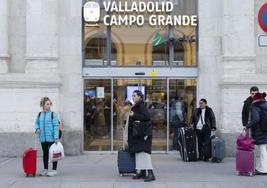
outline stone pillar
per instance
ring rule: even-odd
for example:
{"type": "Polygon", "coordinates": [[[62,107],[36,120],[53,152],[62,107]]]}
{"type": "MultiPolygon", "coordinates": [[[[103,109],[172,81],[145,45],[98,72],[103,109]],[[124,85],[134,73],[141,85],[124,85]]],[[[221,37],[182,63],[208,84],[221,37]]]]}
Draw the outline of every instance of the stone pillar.
{"type": "Polygon", "coordinates": [[[223,80],[228,82],[235,81],[242,81],[241,74],[246,74],[255,73],[255,39],[254,35],[255,31],[255,25],[254,6],[255,0],[237,0],[233,1],[225,0],[223,2],[223,9],[224,13],[223,18],[223,38],[222,40],[223,54],[222,58],[224,74],[223,76],[223,80]]]}
{"type": "MultiPolygon", "coordinates": [[[[214,110],[216,117],[218,117],[219,113],[220,106],[220,101],[218,96],[219,92],[219,83],[220,69],[218,69],[218,60],[221,55],[221,45],[222,15],[223,15],[221,6],[222,2],[220,1],[208,0],[204,0],[199,3],[198,11],[199,19],[199,30],[198,37],[199,43],[197,59],[198,66],[199,70],[198,87],[198,96],[197,103],[200,98],[206,98],[210,107],[214,110]]],[[[218,124],[218,129],[220,126],[218,124]]]]}
{"type": "Polygon", "coordinates": [[[221,62],[219,67],[221,71],[220,88],[220,103],[221,105],[220,122],[222,126],[222,135],[226,141],[226,152],[227,156],[235,156],[235,145],[236,137],[242,130],[241,112],[242,110],[243,102],[249,95],[249,90],[252,85],[257,85],[257,80],[260,80],[256,77],[256,72],[255,39],[254,35],[255,31],[255,25],[254,0],[234,0],[236,1],[223,0],[223,7],[222,52],[221,62]]]}
{"type": "Polygon", "coordinates": [[[0,47],[0,74],[3,73],[8,73],[9,66],[8,63],[8,57],[9,59],[8,50],[8,0],[0,0],[0,42],[1,40],[0,47]]]}
{"type": "Polygon", "coordinates": [[[58,25],[58,4],[57,0],[27,0],[26,3],[26,64],[25,73],[54,73],[58,72],[57,68],[58,64],[58,25]]]}
{"type": "Polygon", "coordinates": [[[62,82],[62,86],[60,89],[60,107],[61,111],[60,114],[65,128],[64,133],[63,139],[64,149],[65,153],[71,155],[76,155],[81,153],[83,149],[83,103],[84,105],[83,96],[83,80],[81,71],[82,69],[82,47],[81,43],[82,39],[82,23],[81,8],[83,4],[83,0],[58,0],[59,5],[59,18],[60,38],[59,42],[60,48],[59,55],[60,53],[60,67],[62,82]]]}

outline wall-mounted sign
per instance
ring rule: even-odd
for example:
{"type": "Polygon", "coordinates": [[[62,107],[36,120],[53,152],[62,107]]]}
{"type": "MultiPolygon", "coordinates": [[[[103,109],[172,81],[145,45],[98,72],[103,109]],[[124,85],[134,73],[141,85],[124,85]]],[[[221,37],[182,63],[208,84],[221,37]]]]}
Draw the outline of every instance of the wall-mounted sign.
{"type": "Polygon", "coordinates": [[[100,17],[100,7],[98,3],[96,2],[87,2],[86,4],[85,2],[83,14],[84,18],[85,21],[88,22],[94,22],[94,23],[99,21],[100,17]]]}
{"type": "MultiPolygon", "coordinates": [[[[102,3],[104,11],[110,13],[103,16],[103,22],[105,26],[133,26],[131,25],[143,26],[145,23],[146,17],[148,14],[148,22],[150,26],[166,26],[170,25],[175,26],[197,26],[197,15],[179,15],[173,14],[175,2],[169,1],[134,1],[130,2],[124,1],[117,1],[103,0],[102,3]]],[[[96,2],[89,2],[84,5],[84,20],[89,23],[92,22],[96,25],[99,20],[100,16],[100,5],[96,2]]]]}
{"type": "Polygon", "coordinates": [[[98,87],[96,88],[97,94],[97,98],[104,98],[104,87],[98,87]]]}
{"type": "Polygon", "coordinates": [[[267,47],[267,35],[259,35],[258,38],[258,43],[259,47],[267,47]]]}
{"type": "Polygon", "coordinates": [[[260,9],[258,15],[258,21],[260,26],[263,30],[263,31],[267,32],[267,3],[265,3],[260,9]]]}
{"type": "Polygon", "coordinates": [[[157,77],[157,70],[156,69],[152,69],[150,73],[150,76],[153,77],[157,77]]]}

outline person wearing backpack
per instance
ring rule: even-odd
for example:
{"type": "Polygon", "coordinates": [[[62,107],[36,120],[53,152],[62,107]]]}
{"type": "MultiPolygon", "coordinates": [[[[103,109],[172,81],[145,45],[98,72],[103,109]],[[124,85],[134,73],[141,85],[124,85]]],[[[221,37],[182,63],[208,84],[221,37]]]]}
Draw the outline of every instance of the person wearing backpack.
{"type": "Polygon", "coordinates": [[[59,139],[59,128],[58,126],[59,122],[58,115],[54,112],[51,111],[52,102],[51,101],[48,97],[43,97],[40,102],[40,107],[41,105],[42,110],[38,115],[35,121],[35,132],[40,135],[39,136],[42,148],[43,154],[43,160],[44,170],[39,174],[42,176],[53,176],[57,175],[57,162],[53,162],[53,166],[52,171],[48,172],[48,171],[49,149],[53,143],[58,143],[59,139]]]}
{"type": "Polygon", "coordinates": [[[258,145],[260,152],[260,158],[258,162],[257,161],[256,171],[256,175],[267,175],[267,103],[265,99],[266,95],[266,93],[256,93],[253,97],[253,101],[251,107],[251,120],[246,126],[247,129],[252,128],[252,136],[255,141],[255,144],[258,145]]]}

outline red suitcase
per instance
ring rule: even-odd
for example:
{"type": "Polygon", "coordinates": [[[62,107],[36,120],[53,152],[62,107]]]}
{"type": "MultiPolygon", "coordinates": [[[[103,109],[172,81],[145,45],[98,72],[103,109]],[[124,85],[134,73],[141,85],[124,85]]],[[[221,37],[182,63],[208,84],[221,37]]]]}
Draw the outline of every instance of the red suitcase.
{"type": "Polygon", "coordinates": [[[23,156],[23,169],[26,175],[26,177],[31,176],[35,177],[34,176],[36,175],[37,167],[37,151],[36,147],[37,143],[37,138],[38,134],[35,134],[34,137],[34,144],[35,148],[28,148],[24,151],[23,156]]]}
{"type": "Polygon", "coordinates": [[[29,148],[25,150],[23,156],[23,168],[25,173],[27,177],[30,176],[34,176],[36,175],[37,165],[37,150],[33,148],[29,148]]]}
{"type": "Polygon", "coordinates": [[[253,176],[255,172],[255,156],[254,151],[237,150],[236,153],[236,170],[239,176],[240,175],[246,175],[253,176]]]}

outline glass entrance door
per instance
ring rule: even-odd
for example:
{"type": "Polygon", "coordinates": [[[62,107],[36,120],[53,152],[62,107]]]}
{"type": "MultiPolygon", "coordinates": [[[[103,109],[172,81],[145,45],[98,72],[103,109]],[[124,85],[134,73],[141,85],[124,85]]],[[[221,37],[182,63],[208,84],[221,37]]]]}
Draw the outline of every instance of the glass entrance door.
{"type": "Polygon", "coordinates": [[[85,80],[84,85],[84,151],[110,151],[111,145],[111,79],[91,79],[89,80],[85,80]]]}
{"type": "Polygon", "coordinates": [[[170,79],[169,82],[169,91],[168,89],[169,95],[169,128],[170,126],[169,133],[169,150],[177,150],[178,145],[177,141],[177,137],[178,129],[183,126],[188,126],[190,123],[193,112],[196,106],[196,81],[194,80],[174,79],[170,79]]]}
{"type": "Polygon", "coordinates": [[[84,81],[84,151],[117,151],[122,147],[123,127],[126,122],[126,115],[130,108],[126,103],[132,100],[132,94],[134,90],[140,90],[144,95],[144,103],[149,112],[153,128],[152,151],[171,151],[177,149],[177,131],[179,127],[189,125],[193,110],[196,106],[196,81],[193,79],[169,79],[165,78],[159,79],[123,79],[117,78],[113,79],[89,79],[84,81]]]}

